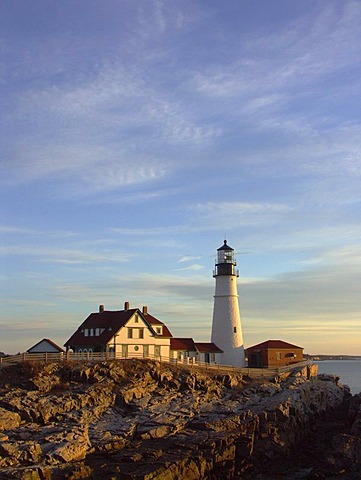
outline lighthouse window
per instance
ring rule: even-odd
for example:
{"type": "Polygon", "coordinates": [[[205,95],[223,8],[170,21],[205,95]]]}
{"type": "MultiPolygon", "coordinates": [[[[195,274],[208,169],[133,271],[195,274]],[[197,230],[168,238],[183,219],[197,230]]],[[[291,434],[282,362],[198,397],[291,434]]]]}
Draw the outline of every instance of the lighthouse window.
{"type": "Polygon", "coordinates": [[[237,329],[238,328],[234,327],[234,333],[237,333],[237,329]]]}

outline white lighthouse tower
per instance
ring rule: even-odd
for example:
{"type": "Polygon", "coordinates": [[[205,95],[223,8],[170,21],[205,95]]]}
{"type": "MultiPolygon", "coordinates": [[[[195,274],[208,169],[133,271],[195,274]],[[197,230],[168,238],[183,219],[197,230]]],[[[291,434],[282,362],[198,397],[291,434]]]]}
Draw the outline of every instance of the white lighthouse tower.
{"type": "Polygon", "coordinates": [[[212,327],[211,341],[223,351],[221,363],[227,365],[245,367],[245,357],[237,290],[237,279],[239,272],[235,269],[236,263],[234,256],[234,249],[227,245],[227,241],[225,239],[223,245],[217,251],[217,256],[215,268],[213,276],[216,282],[215,286],[214,305],[212,327]]]}

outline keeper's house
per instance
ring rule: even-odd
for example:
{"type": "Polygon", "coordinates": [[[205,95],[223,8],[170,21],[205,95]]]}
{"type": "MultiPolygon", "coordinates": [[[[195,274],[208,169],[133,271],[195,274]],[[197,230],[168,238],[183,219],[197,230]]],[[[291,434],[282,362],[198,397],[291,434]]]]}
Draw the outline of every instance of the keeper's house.
{"type": "Polygon", "coordinates": [[[124,310],[114,311],[106,311],[101,304],[97,313],[91,313],[79,327],[78,329],[64,345],[67,351],[70,350],[77,353],[90,353],[97,352],[112,353],[116,356],[127,358],[128,357],[170,357],[170,339],[172,335],[168,329],[164,324],[148,313],[147,306],[143,307],[142,311],[137,308],[129,309],[129,302],[125,302],[124,306],[124,310]]]}
{"type": "Polygon", "coordinates": [[[303,348],[280,340],[269,340],[251,347],[246,350],[248,359],[248,367],[253,368],[280,367],[303,361],[303,348]]]}
{"type": "Polygon", "coordinates": [[[99,311],[88,316],[64,345],[67,352],[72,351],[82,355],[96,353],[110,354],[117,358],[130,358],[134,357],[153,358],[161,358],[175,362],[190,363],[219,363],[219,354],[223,352],[213,343],[195,343],[192,338],[174,338],[166,325],[148,313],[148,308],[144,305],[142,309],[134,308],[129,308],[129,302],[125,302],[124,310],[114,311],[106,311],[103,305],[99,305],[99,311]]]}

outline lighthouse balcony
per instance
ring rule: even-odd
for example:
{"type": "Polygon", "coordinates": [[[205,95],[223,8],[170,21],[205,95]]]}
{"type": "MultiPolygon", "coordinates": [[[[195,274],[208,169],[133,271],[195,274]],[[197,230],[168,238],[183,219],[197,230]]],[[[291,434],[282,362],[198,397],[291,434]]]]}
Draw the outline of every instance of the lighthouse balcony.
{"type": "Polygon", "coordinates": [[[228,264],[223,264],[221,265],[217,265],[216,267],[213,271],[213,277],[219,276],[222,275],[229,275],[239,277],[239,270],[233,268],[233,265],[228,264]]]}

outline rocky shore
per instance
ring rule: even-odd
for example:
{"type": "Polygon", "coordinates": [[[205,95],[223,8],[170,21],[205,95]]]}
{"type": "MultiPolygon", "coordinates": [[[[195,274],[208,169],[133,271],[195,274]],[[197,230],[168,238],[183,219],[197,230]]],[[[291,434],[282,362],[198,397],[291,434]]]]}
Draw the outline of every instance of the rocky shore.
{"type": "Polygon", "coordinates": [[[332,376],[317,376],[317,366],[299,368],[287,377],[260,381],[225,372],[214,372],[198,369],[188,369],[151,361],[126,360],[99,364],[70,363],[41,365],[28,362],[0,368],[0,479],[35,480],[85,479],[140,480],[257,479],[337,479],[346,480],[361,479],[361,395],[351,396],[348,389],[332,376]]]}

